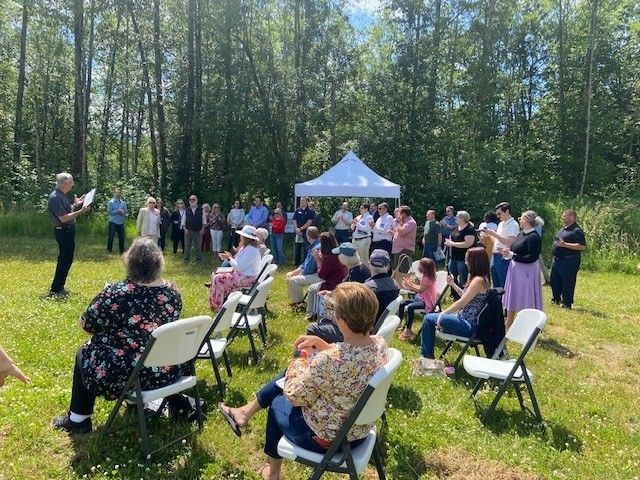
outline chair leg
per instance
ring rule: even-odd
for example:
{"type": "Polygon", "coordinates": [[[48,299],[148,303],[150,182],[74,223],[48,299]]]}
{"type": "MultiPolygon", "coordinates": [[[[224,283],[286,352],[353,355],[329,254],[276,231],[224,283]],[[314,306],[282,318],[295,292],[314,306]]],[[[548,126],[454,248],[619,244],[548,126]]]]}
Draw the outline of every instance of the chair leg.
{"type": "Polygon", "coordinates": [[[215,358],[210,349],[211,360],[214,372],[218,386],[218,389],[222,399],[223,397],[224,399],[224,390],[218,364],[218,362],[215,358]]]}
{"type": "Polygon", "coordinates": [[[439,359],[443,359],[449,350],[453,343],[453,341],[447,341],[445,347],[439,357],[439,359]]]}
{"type": "Polygon", "coordinates": [[[524,403],[524,399],[521,391],[520,386],[518,383],[514,383],[514,388],[520,404],[522,410],[526,412],[527,408],[524,403]]]}
{"type": "Polygon", "coordinates": [[[482,418],[482,423],[486,423],[486,422],[491,415],[495,409],[500,399],[505,392],[507,387],[511,382],[511,378],[508,378],[502,382],[488,410],[484,414],[482,418]]]}
{"type": "Polygon", "coordinates": [[[373,451],[373,455],[378,475],[379,480],[386,480],[383,461],[378,437],[376,435],[375,443],[373,451]]]}
{"type": "Polygon", "coordinates": [[[100,441],[104,437],[108,432],[124,400],[125,391],[119,397],[114,406],[106,423],[103,427],[99,436],[100,441]]]}
{"type": "Polygon", "coordinates": [[[257,364],[259,360],[258,354],[253,337],[252,333],[247,325],[246,329],[252,351],[254,361],[257,364]]]}
{"type": "Polygon", "coordinates": [[[230,378],[232,377],[232,373],[229,359],[227,354],[225,350],[223,353],[223,358],[224,362],[228,377],[230,378]]]}
{"type": "Polygon", "coordinates": [[[259,324],[258,329],[263,343],[263,347],[266,347],[266,330],[263,324],[259,324]]]}
{"type": "Polygon", "coordinates": [[[470,396],[470,397],[475,399],[475,396],[485,381],[485,379],[480,378],[476,383],[476,384],[472,390],[470,396]]]}
{"type": "Polygon", "coordinates": [[[525,383],[527,387],[537,420],[541,423],[542,421],[541,413],[536,399],[530,379],[529,380],[528,375],[525,380],[525,383]]]}
{"type": "Polygon", "coordinates": [[[137,410],[140,429],[142,441],[142,446],[145,460],[149,457],[151,449],[150,448],[149,435],[148,435],[146,418],[144,410],[144,406],[140,393],[137,396],[137,410]]]}
{"type": "Polygon", "coordinates": [[[203,424],[204,422],[202,409],[200,403],[200,399],[199,388],[197,384],[196,382],[196,384],[193,388],[194,392],[195,406],[198,425],[200,432],[203,428],[203,424]]]}

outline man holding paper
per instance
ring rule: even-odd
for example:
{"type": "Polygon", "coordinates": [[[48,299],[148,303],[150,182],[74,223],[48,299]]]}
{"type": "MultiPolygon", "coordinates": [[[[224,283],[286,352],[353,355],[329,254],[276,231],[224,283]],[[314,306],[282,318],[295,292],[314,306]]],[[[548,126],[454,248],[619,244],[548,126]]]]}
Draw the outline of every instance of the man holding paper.
{"type": "Polygon", "coordinates": [[[85,195],[78,197],[74,195],[73,206],[69,201],[66,195],[70,192],[74,184],[73,177],[69,173],[63,172],[56,175],[56,187],[49,196],[48,203],[48,213],[55,227],[54,234],[59,248],[59,252],[55,274],[50,290],[49,296],[56,298],[63,298],[68,296],[68,291],[64,288],[69,270],[73,261],[75,246],[75,218],[90,210],[89,203],[83,204],[85,200],[85,195]],[[74,211],[77,206],[81,208],[74,211]]]}

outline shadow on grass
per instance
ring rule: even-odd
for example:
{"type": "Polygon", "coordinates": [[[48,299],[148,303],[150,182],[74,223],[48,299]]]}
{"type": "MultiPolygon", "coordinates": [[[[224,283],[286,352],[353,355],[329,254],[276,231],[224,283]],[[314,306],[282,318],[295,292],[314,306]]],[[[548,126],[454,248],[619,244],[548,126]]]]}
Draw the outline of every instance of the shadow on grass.
{"type": "Polygon", "coordinates": [[[415,412],[421,410],[423,405],[419,395],[415,391],[413,388],[409,388],[396,384],[392,384],[388,393],[388,404],[393,405],[394,409],[411,412],[415,412]]]}
{"type": "MultiPolygon", "coordinates": [[[[500,402],[485,425],[487,429],[497,436],[510,432],[514,432],[520,437],[536,437],[556,450],[561,451],[569,451],[580,453],[583,448],[583,441],[571,431],[565,427],[554,422],[545,421],[538,423],[534,416],[528,411],[524,411],[518,407],[517,410],[508,410],[500,408],[500,402]]],[[[475,404],[478,417],[482,416],[488,407],[488,405],[480,405],[477,401],[475,404]]]]}
{"type": "MultiPolygon", "coordinates": [[[[405,479],[417,479],[422,477],[428,470],[428,466],[425,460],[424,452],[403,444],[396,444],[392,451],[385,447],[382,448],[383,459],[387,459],[392,455],[396,460],[391,468],[385,468],[390,478],[405,479]]],[[[387,442],[381,442],[382,445],[387,445],[387,442]]],[[[391,463],[386,461],[385,464],[391,463]]]]}
{"type": "Polygon", "coordinates": [[[569,348],[561,344],[555,339],[538,339],[538,346],[544,349],[552,352],[559,356],[566,358],[574,358],[578,355],[569,349],[569,348]]]}
{"type": "Polygon", "coordinates": [[[586,308],[582,307],[576,307],[572,309],[575,312],[588,315],[599,319],[606,319],[610,317],[604,312],[596,310],[586,308]]]}
{"type": "MultiPolygon", "coordinates": [[[[139,426],[135,423],[100,439],[102,425],[95,431],[88,435],[69,435],[74,454],[70,461],[70,466],[78,477],[86,476],[91,477],[100,473],[110,477],[125,478],[195,478],[202,465],[214,462],[215,458],[200,445],[197,432],[183,441],[167,447],[152,455],[150,459],[145,459],[141,447],[139,426]]],[[[147,422],[151,448],[156,448],[196,428],[196,424],[161,418],[151,418],[147,422]]],[[[125,413],[115,420],[125,422],[135,419],[135,413],[125,413]]]]}

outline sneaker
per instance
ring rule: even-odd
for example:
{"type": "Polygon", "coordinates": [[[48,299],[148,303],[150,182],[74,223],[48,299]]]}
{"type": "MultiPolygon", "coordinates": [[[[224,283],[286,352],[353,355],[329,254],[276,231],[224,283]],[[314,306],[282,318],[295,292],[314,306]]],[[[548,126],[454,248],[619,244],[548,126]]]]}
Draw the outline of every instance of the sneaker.
{"type": "Polygon", "coordinates": [[[53,423],[55,428],[59,429],[64,430],[70,433],[76,433],[85,434],[91,432],[92,428],[92,422],[91,418],[87,418],[81,422],[75,422],[71,421],[69,415],[65,415],[63,416],[58,416],[53,419],[53,423]]]}
{"type": "Polygon", "coordinates": [[[57,292],[51,291],[49,292],[49,296],[50,298],[59,299],[65,299],[69,296],[70,292],[67,289],[63,289],[57,292]]]}
{"type": "Polygon", "coordinates": [[[403,341],[407,341],[412,339],[413,337],[413,332],[410,330],[405,330],[399,335],[399,339],[403,341]]]}

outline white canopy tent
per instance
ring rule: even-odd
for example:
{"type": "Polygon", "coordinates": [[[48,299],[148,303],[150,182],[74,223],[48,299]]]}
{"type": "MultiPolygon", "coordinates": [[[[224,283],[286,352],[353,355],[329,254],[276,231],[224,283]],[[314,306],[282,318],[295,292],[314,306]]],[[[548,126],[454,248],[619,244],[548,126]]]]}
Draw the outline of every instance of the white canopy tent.
{"type": "Polygon", "coordinates": [[[336,165],[318,177],[295,185],[295,196],[336,197],[383,198],[394,198],[399,204],[400,194],[400,186],[379,175],[363,163],[353,152],[349,151],[336,165]]]}

